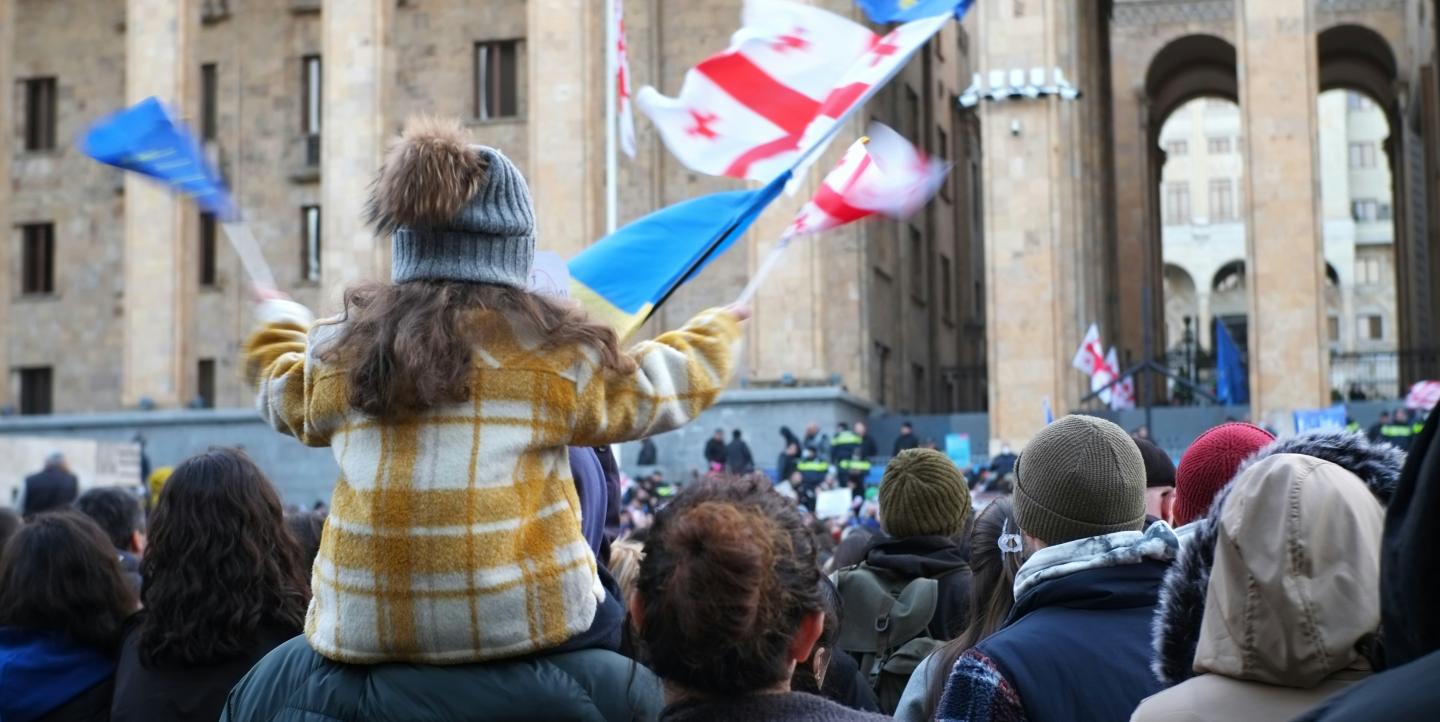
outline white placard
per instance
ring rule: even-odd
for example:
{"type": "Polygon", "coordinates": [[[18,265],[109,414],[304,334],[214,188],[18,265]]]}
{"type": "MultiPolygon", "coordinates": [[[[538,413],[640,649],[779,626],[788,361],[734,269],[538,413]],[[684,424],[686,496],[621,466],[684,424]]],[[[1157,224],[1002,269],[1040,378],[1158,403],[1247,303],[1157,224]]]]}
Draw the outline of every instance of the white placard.
{"type": "Polygon", "coordinates": [[[558,253],[537,251],[534,255],[529,282],[529,290],[535,294],[561,298],[570,298],[570,278],[566,261],[558,253]]]}
{"type": "Polygon", "coordinates": [[[847,488],[818,491],[816,498],[816,516],[822,519],[849,516],[852,496],[851,490],[847,488]]]}

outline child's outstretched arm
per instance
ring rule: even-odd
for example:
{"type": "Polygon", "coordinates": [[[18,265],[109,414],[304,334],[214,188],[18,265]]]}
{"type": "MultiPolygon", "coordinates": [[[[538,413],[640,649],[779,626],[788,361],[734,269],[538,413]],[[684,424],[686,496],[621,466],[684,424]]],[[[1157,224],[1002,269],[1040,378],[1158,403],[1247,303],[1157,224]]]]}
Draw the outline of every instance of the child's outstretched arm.
{"type": "Polygon", "coordinates": [[[733,374],[737,346],[741,337],[740,321],[748,315],[748,311],[728,308],[703,311],[679,329],[641,343],[628,352],[638,367],[630,373],[619,372],[596,365],[576,380],[576,417],[571,445],[598,446],[638,439],[678,428],[695,419],[718,399],[733,374]]]}
{"type": "Polygon", "coordinates": [[[255,311],[261,327],[249,338],[244,351],[244,365],[246,378],[257,393],[257,406],[262,416],[273,428],[310,446],[328,446],[330,430],[321,428],[312,418],[312,402],[314,383],[308,364],[308,334],[314,318],[307,308],[278,294],[267,295],[257,289],[262,300],[255,311]]]}

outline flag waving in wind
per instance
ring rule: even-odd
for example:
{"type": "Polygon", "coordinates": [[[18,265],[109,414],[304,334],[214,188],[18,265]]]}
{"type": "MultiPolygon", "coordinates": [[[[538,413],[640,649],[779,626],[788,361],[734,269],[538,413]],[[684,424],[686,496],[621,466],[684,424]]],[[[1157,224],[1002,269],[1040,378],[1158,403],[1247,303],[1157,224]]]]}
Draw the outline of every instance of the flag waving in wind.
{"type": "Polygon", "coordinates": [[[882,36],[850,20],[812,6],[784,0],[747,0],[742,19],[743,27],[732,36],[730,48],[703,60],[687,72],[678,97],[670,98],[647,86],[637,94],[638,108],[652,120],[669,150],[687,167],[706,174],[767,181],[796,165],[804,152],[819,146],[842,119],[887,80],[952,16],[942,15],[905,24],[882,36]]]}
{"type": "Polygon", "coordinates": [[[940,15],[952,14],[957,17],[963,16],[973,0],[856,0],[871,21],[877,23],[904,22],[940,15]]]}
{"type": "Polygon", "coordinates": [[[617,130],[620,149],[630,158],[634,158],[636,153],[636,143],[631,88],[631,78],[628,60],[628,52],[623,15],[623,0],[611,0],[613,7],[612,21],[615,26],[612,32],[616,42],[611,50],[613,61],[611,69],[612,77],[610,81],[615,84],[615,98],[617,118],[617,130]]]}
{"type": "Polygon", "coordinates": [[[206,161],[195,138],[184,125],[175,120],[157,98],[152,97],[98,121],[81,141],[81,151],[98,161],[155,178],[194,198],[200,207],[223,218],[230,218],[235,213],[229,194],[222,181],[206,161]]]}
{"type": "Polygon", "coordinates": [[[1105,366],[1104,353],[1097,325],[1093,323],[1089,328],[1083,340],[1072,361],[1073,367],[1088,376],[1093,376],[1098,368],[1105,366]]]}
{"type": "Polygon", "coordinates": [[[875,122],[869,129],[869,136],[858,141],[849,148],[836,167],[824,179],[812,199],[803,206],[786,232],[787,237],[823,231],[875,214],[898,218],[910,215],[931,199],[941,185],[948,170],[946,163],[927,155],[887,126],[875,122]]]}

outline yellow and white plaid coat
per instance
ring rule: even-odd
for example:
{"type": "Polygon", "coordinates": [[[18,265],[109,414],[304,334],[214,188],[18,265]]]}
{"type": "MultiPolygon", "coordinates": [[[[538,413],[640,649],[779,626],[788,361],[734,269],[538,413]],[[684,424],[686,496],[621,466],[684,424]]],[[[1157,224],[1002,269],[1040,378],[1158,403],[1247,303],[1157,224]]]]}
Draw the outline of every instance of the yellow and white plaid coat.
{"type": "Polygon", "coordinates": [[[260,307],[261,326],[246,346],[246,369],[257,389],[260,414],[276,429],[312,446],[331,446],[340,470],[315,567],[305,632],[311,646],[325,657],[352,664],[391,661],[450,664],[517,656],[552,647],[589,628],[602,593],[593,556],[580,531],[580,507],[568,466],[567,445],[596,446],[636,439],[680,427],[713,404],[729,380],[740,333],[734,315],[720,309],[704,312],[679,329],[633,347],[637,370],[626,375],[603,368],[593,348],[541,349],[541,338],[518,331],[498,312],[476,312],[482,346],[475,349],[470,401],[431,409],[407,420],[372,419],[348,406],[347,370],[325,365],[313,353],[338,327],[332,323],[312,324],[309,311],[290,301],[269,301],[260,307]]]}

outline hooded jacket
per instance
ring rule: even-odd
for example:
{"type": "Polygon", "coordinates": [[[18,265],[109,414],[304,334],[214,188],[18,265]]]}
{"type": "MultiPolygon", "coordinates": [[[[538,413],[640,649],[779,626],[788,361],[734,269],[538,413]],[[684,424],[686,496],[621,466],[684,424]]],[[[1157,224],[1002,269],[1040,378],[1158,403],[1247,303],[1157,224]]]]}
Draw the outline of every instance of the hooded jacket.
{"type": "Polygon", "coordinates": [[[1440,677],[1440,623],[1433,611],[1440,606],[1440,581],[1433,572],[1440,563],[1440,540],[1435,520],[1440,508],[1440,413],[1432,412],[1428,423],[1414,441],[1386,517],[1381,560],[1381,604],[1383,655],[1387,671],[1373,676],[1307,713],[1299,720],[1333,722],[1358,719],[1384,719],[1388,722],[1431,722],[1440,706],[1440,687],[1433,682],[1440,677]]]}
{"type": "Polygon", "coordinates": [[[928,628],[929,635],[936,640],[948,640],[959,636],[969,622],[969,603],[972,573],[962,549],[955,540],[940,536],[924,536],[898,539],[883,539],[873,545],[866,555],[865,566],[889,572],[904,579],[933,578],[939,583],[937,606],[928,628]]]}
{"type": "Polygon", "coordinates": [[[57,632],[36,631],[14,627],[0,627],[0,720],[7,722],[34,722],[42,720],[108,720],[115,662],[97,650],[76,644],[57,632]]]}
{"type": "Polygon", "coordinates": [[[1286,453],[1273,455],[1251,466],[1233,482],[1218,515],[1216,544],[1193,668],[1199,675],[1149,698],[1137,710],[1132,720],[1288,720],[1370,672],[1360,649],[1370,643],[1379,624],[1379,550],[1385,510],[1358,477],[1337,465],[1311,456],[1286,453]]]}
{"type": "MultiPolygon", "coordinates": [[[[1166,688],[1194,676],[1193,664],[1206,602],[1206,593],[1214,560],[1220,513],[1234,482],[1218,494],[1208,513],[1191,524],[1188,537],[1182,545],[1176,562],[1166,575],[1153,627],[1154,654],[1151,669],[1166,688]]],[[[1236,478],[1271,456],[1282,454],[1300,454],[1331,462],[1357,476],[1381,504],[1387,503],[1397,486],[1405,455],[1387,444],[1371,442],[1361,435],[1341,432],[1326,431],[1303,434],[1278,440],[1260,451],[1238,468],[1236,478]]]]}

